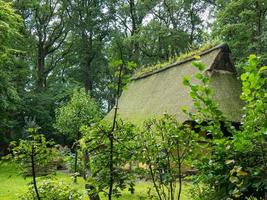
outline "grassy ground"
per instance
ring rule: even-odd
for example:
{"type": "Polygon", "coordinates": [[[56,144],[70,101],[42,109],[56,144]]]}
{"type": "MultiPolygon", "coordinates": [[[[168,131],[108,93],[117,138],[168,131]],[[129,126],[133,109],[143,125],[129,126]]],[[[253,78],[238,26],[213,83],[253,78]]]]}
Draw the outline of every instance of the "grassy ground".
{"type": "MultiPolygon", "coordinates": [[[[27,190],[27,185],[30,181],[31,183],[31,178],[24,178],[20,175],[18,170],[15,166],[15,165],[8,164],[4,163],[6,164],[0,164],[0,200],[14,200],[18,199],[19,195],[27,190]]],[[[122,192],[122,196],[118,198],[114,198],[114,200],[143,200],[148,199],[147,196],[147,189],[153,185],[149,182],[140,182],[136,184],[136,185],[134,194],[131,194],[126,190],[122,192]]],[[[57,173],[57,179],[62,180],[67,183],[72,184],[72,182],[71,177],[63,173],[57,173]]],[[[188,184],[184,184],[184,189],[182,193],[182,200],[186,200],[190,199],[188,195],[188,190],[190,186],[188,184]]],[[[84,185],[84,183],[82,178],[78,178],[78,183],[73,187],[76,187],[83,191],[84,185]]],[[[108,199],[102,193],[101,195],[101,200],[108,199]]]]}

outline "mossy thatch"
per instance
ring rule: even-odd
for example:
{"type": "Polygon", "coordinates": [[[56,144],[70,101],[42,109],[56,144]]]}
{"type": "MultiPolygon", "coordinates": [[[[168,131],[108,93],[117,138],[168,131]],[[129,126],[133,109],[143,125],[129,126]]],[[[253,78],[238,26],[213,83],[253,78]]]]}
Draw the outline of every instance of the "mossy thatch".
{"type": "MultiPolygon", "coordinates": [[[[183,77],[187,76],[191,78],[193,82],[198,82],[193,76],[199,71],[194,67],[192,65],[193,57],[167,66],[161,69],[138,77],[134,77],[122,94],[119,100],[119,117],[125,120],[136,124],[140,124],[145,120],[152,118],[159,118],[165,113],[172,115],[176,115],[178,120],[182,122],[186,121],[188,118],[181,110],[182,107],[187,107],[189,110],[194,111],[193,103],[189,93],[189,88],[183,85],[183,77]]],[[[229,49],[227,45],[221,45],[204,52],[200,53],[201,60],[206,66],[206,70],[210,77],[210,85],[213,90],[214,96],[214,100],[218,102],[220,108],[227,118],[232,121],[240,121],[242,105],[242,103],[239,97],[241,92],[241,86],[235,75],[235,70],[229,58],[229,49]]],[[[112,118],[112,111],[108,114],[107,118],[112,118]]]]}
{"type": "Polygon", "coordinates": [[[140,68],[135,72],[134,77],[134,78],[138,78],[149,73],[152,73],[158,70],[160,70],[164,68],[169,65],[178,63],[182,61],[184,61],[193,57],[196,55],[202,54],[202,53],[211,49],[219,45],[221,43],[219,43],[220,41],[215,40],[202,46],[184,53],[174,58],[170,58],[169,61],[164,62],[149,66],[145,66],[140,68]]]}

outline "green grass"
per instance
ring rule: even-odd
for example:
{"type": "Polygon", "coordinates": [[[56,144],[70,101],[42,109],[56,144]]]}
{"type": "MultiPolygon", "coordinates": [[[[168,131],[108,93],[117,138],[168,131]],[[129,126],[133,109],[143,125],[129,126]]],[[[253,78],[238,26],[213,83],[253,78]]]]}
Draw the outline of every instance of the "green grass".
{"type": "Polygon", "coordinates": [[[0,200],[12,200],[17,199],[18,194],[21,193],[27,189],[27,183],[29,183],[31,179],[29,178],[24,179],[19,173],[17,167],[16,169],[15,165],[8,164],[8,165],[4,163],[0,165],[0,200]]]}
{"type": "MultiPolygon", "coordinates": [[[[15,165],[8,163],[0,164],[0,200],[14,200],[18,199],[19,194],[27,192],[27,186],[31,181],[31,177],[24,178],[20,175],[18,170],[15,165]]],[[[127,189],[122,191],[122,195],[118,198],[112,198],[115,200],[143,200],[147,199],[147,192],[149,187],[153,187],[151,182],[137,182],[136,185],[134,194],[130,194],[130,193],[127,189]]],[[[63,173],[57,173],[57,178],[62,181],[69,184],[78,189],[82,191],[84,187],[84,183],[83,179],[79,177],[77,184],[73,184],[71,177],[63,173]]],[[[182,200],[186,200],[190,199],[188,193],[189,195],[188,189],[189,191],[190,185],[188,184],[184,184],[184,189],[182,193],[182,200]]],[[[104,194],[100,194],[101,200],[108,199],[104,194]]],[[[85,197],[84,199],[89,199],[85,197]]]]}

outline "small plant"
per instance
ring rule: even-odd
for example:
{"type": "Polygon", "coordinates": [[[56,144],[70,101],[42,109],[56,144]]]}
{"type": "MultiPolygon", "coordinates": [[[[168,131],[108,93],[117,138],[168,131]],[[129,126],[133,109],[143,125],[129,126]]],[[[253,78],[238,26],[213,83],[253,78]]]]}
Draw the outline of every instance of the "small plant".
{"type": "Polygon", "coordinates": [[[39,127],[34,127],[36,128],[28,128],[28,135],[27,139],[23,140],[22,139],[17,142],[11,142],[10,146],[11,150],[11,155],[10,155],[13,159],[20,167],[28,169],[29,165],[30,166],[31,174],[33,180],[33,184],[32,186],[34,189],[36,197],[39,200],[41,199],[37,185],[37,183],[36,179],[38,168],[36,167],[47,166],[48,162],[52,160],[53,156],[52,155],[52,148],[50,148],[53,144],[53,142],[49,141],[47,141],[45,137],[41,134],[37,134],[38,128],[39,127]]]}
{"type": "MultiPolygon", "coordinates": [[[[39,190],[39,196],[40,196],[42,200],[81,200],[82,198],[82,194],[80,194],[77,190],[70,187],[70,185],[58,180],[54,178],[49,178],[39,182],[38,186],[39,190]]],[[[33,186],[31,185],[30,185],[27,192],[26,193],[21,195],[20,200],[31,200],[38,199],[33,186]]]]}

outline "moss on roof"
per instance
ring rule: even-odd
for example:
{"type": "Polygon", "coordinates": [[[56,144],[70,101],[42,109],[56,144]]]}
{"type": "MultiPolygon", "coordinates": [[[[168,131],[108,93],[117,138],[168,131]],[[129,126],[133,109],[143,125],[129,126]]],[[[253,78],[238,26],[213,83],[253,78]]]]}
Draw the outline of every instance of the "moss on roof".
{"type": "MultiPolygon", "coordinates": [[[[144,75],[138,78],[134,78],[123,92],[119,100],[119,117],[126,121],[129,121],[136,124],[140,124],[145,120],[152,118],[159,118],[165,113],[172,115],[176,115],[178,120],[182,122],[188,120],[188,116],[184,114],[180,109],[185,106],[191,111],[194,111],[193,103],[189,93],[189,88],[183,85],[183,77],[189,76],[193,82],[198,83],[194,76],[198,71],[192,64],[193,59],[187,59],[185,61],[171,65],[148,75],[144,75]]],[[[223,47],[220,46],[205,53],[201,53],[201,60],[206,66],[206,70],[210,72],[210,85],[213,90],[215,102],[217,101],[221,110],[228,119],[232,121],[239,121],[241,116],[242,103],[239,97],[241,93],[241,84],[236,78],[234,73],[232,73],[228,70],[222,70],[222,64],[226,63],[221,61],[218,65],[219,70],[214,67],[219,60],[217,60],[226,58],[223,55],[229,56],[223,47]]],[[[107,118],[112,118],[112,110],[107,116],[107,118]]]]}
{"type": "Polygon", "coordinates": [[[135,72],[134,77],[134,78],[138,78],[149,73],[162,69],[166,67],[171,64],[177,63],[187,59],[192,58],[197,55],[199,55],[204,52],[221,44],[221,42],[216,40],[211,42],[210,42],[203,45],[199,47],[196,47],[178,56],[179,57],[172,58],[168,61],[164,62],[149,66],[145,66],[140,68],[135,72]]]}

